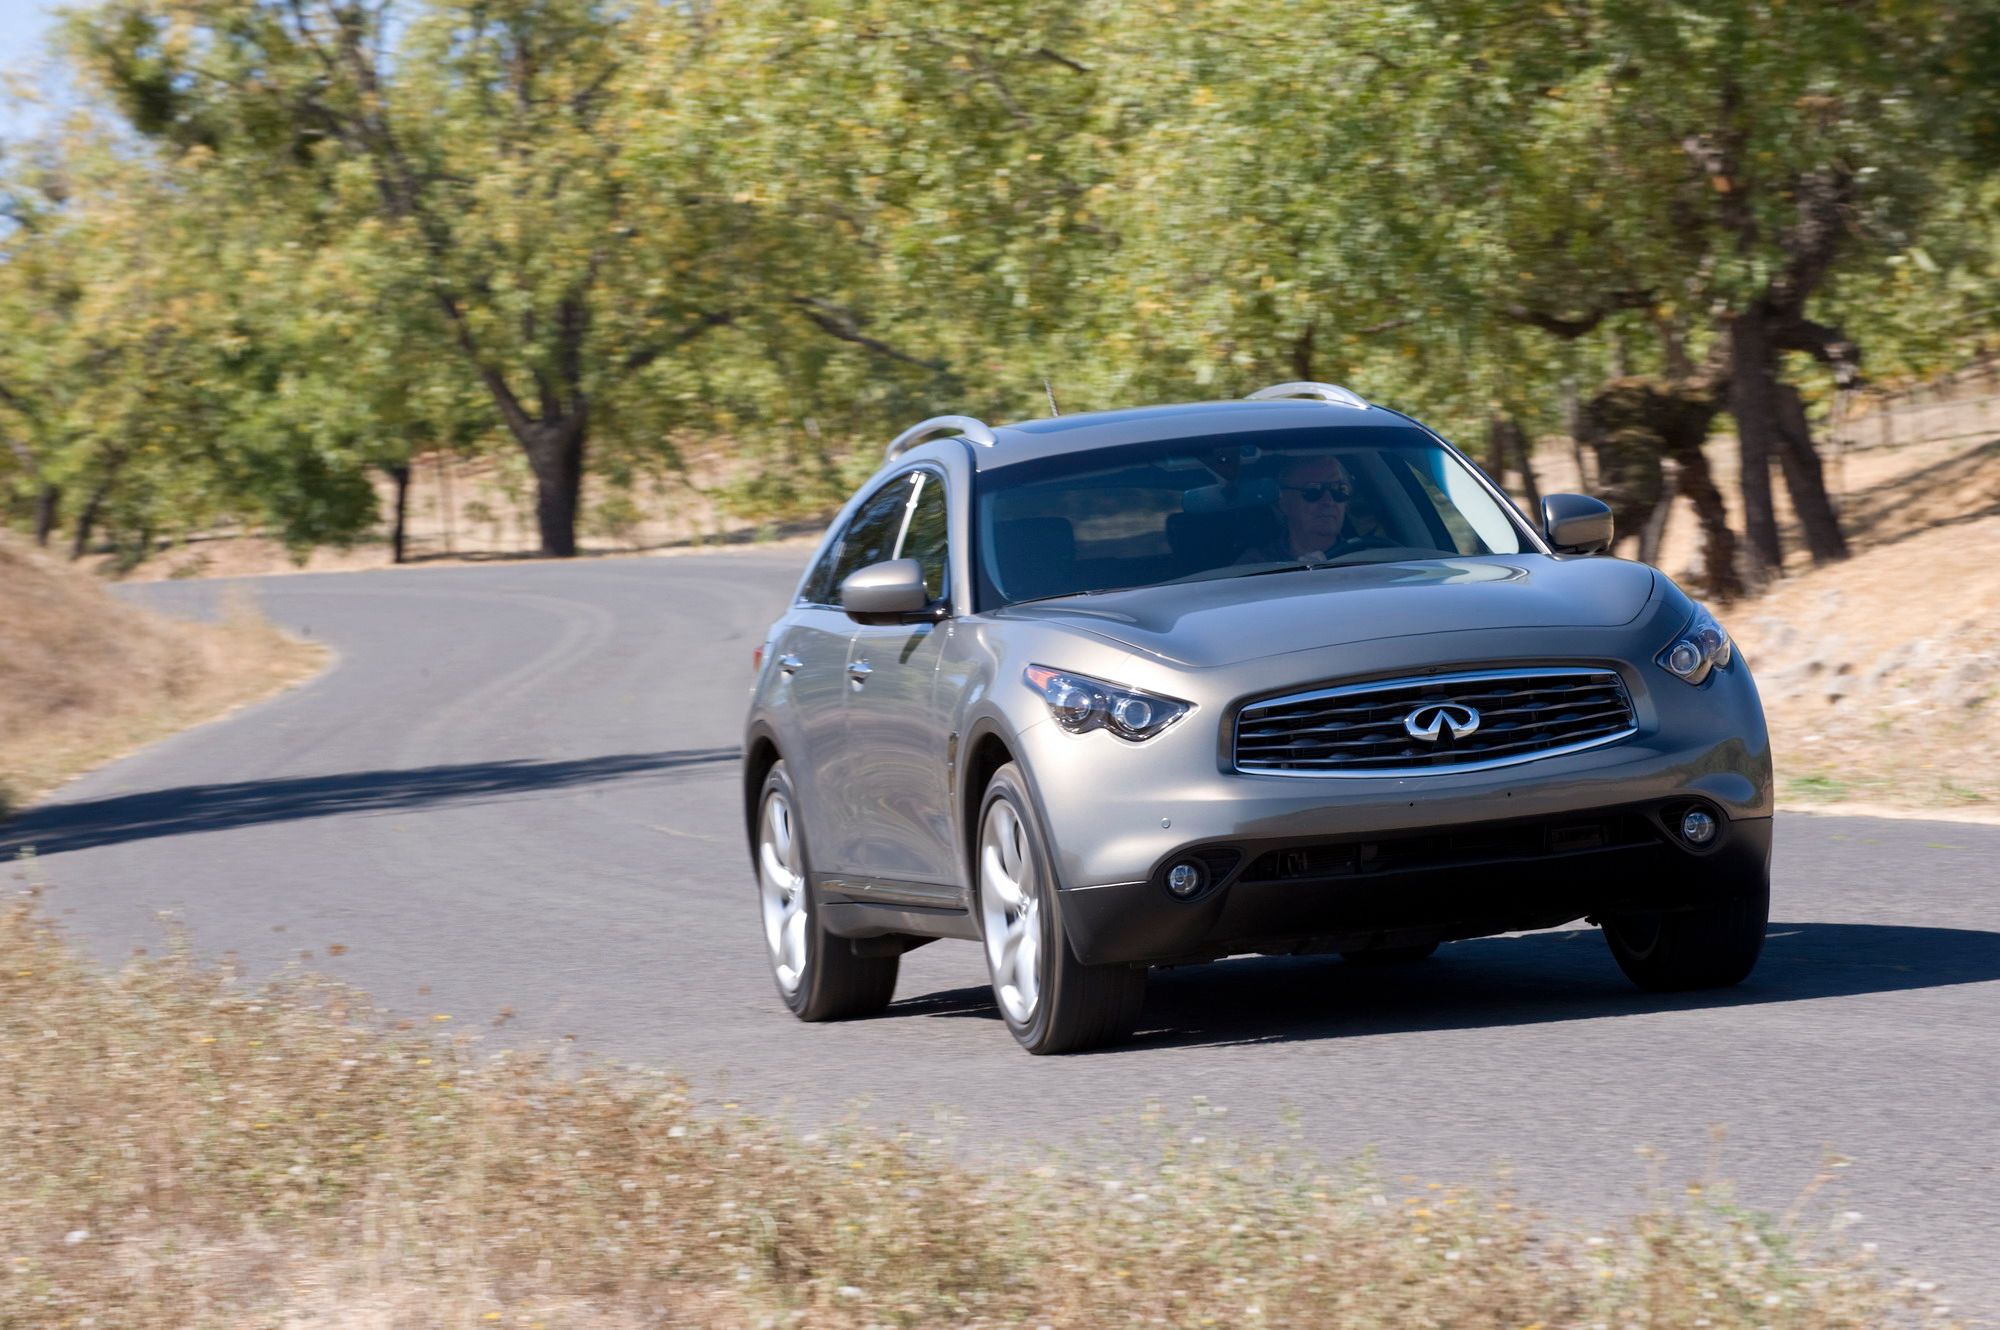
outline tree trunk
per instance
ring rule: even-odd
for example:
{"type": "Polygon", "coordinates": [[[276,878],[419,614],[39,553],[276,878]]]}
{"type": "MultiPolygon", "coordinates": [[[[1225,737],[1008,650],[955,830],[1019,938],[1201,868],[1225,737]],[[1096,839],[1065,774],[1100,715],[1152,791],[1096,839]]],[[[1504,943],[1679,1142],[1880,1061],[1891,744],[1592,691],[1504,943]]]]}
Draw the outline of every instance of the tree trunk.
{"type": "Polygon", "coordinates": [[[537,482],[536,515],[541,554],[545,557],[573,557],[577,551],[575,534],[586,441],[586,419],[582,411],[563,419],[535,422],[522,442],[537,482]]]}
{"type": "Polygon", "coordinates": [[[1522,494],[1533,513],[1540,517],[1541,494],[1530,456],[1531,438],[1516,420],[1510,418],[1510,436],[1516,464],[1520,473],[1522,494]]]}
{"type": "Polygon", "coordinates": [[[35,539],[38,546],[46,548],[55,529],[59,523],[61,492],[60,486],[44,483],[40,488],[37,500],[35,526],[35,539]]]}
{"type": "Polygon", "coordinates": [[[407,505],[412,466],[407,461],[385,467],[395,486],[392,532],[392,563],[400,565],[406,561],[407,505]]]}
{"type": "Polygon", "coordinates": [[[1678,492],[1692,501],[1703,536],[1703,558],[1708,594],[1724,602],[1742,597],[1745,588],[1737,567],[1737,544],[1735,535],[1729,526],[1726,507],[1701,447],[1701,437],[1668,437],[1668,449],[1676,464],[1678,492]]]}
{"type": "Polygon", "coordinates": [[[1772,576],[1782,575],[1783,553],[1774,512],[1770,469],[1781,431],[1776,393],[1775,354],[1761,315],[1753,310],[1738,317],[1730,327],[1729,409],[1735,420],[1741,458],[1740,482],[1747,536],[1753,558],[1772,576]]]}
{"type": "Polygon", "coordinates": [[[1664,481],[1660,498],[1641,529],[1637,555],[1638,562],[1656,565],[1677,494],[1677,468],[1669,460],[1664,467],[1664,481]]]}
{"type": "Polygon", "coordinates": [[[1780,423],[1778,459],[1811,556],[1818,565],[1846,559],[1850,553],[1825,484],[1822,463],[1812,441],[1803,402],[1795,387],[1783,382],[1774,385],[1780,423]]]}
{"type": "Polygon", "coordinates": [[[1529,439],[1516,417],[1503,413],[1495,413],[1490,417],[1485,468],[1496,485],[1507,488],[1506,477],[1509,470],[1517,472],[1521,481],[1515,491],[1533,513],[1539,518],[1540,492],[1529,457],[1529,439]]]}
{"type": "Polygon", "coordinates": [[[77,519],[70,556],[72,560],[79,559],[88,552],[96,523],[100,514],[103,503],[111,486],[107,480],[94,489],[77,519]]]}
{"type": "Polygon", "coordinates": [[[1698,380],[1682,381],[1633,378],[1608,382],[1580,412],[1580,434],[1595,444],[1600,440],[1621,442],[1626,452],[1648,453],[1670,465],[1673,472],[1671,491],[1662,483],[1657,503],[1648,510],[1648,524],[1640,530],[1642,553],[1656,553],[1659,533],[1650,529],[1653,518],[1664,522],[1663,510],[1674,491],[1692,501],[1702,532],[1706,594],[1725,600],[1741,597],[1745,586],[1737,565],[1737,541],[1728,524],[1727,511],[1701,446],[1720,407],[1713,385],[1698,380]]]}

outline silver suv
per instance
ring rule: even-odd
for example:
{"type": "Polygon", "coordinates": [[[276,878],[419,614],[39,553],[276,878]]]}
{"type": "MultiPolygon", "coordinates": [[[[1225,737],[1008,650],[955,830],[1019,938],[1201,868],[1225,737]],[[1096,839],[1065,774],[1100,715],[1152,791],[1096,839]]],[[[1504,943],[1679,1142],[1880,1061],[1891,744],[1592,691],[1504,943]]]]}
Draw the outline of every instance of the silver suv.
{"type": "Polygon", "coordinates": [[[904,433],[829,530],[787,610],[761,646],[744,747],[744,807],[775,986],[796,1016],[815,1021],[875,1013],[891,1001],[900,953],[942,937],[982,943],[1000,1013],[1023,1047],[1042,1054],[1116,1042],[1136,1028],[1148,967],[1252,953],[1336,953],[1356,963],[1419,961],[1447,940],[1599,920],[1618,964],[1642,987],[1678,989],[1736,984],[1756,964],[1767,919],[1773,778],[1765,722],[1750,673],[1716,620],[1655,568],[1609,557],[1610,510],[1577,494],[1547,497],[1538,531],[1467,458],[1422,424],[1329,384],[1281,384],[1250,399],[1059,417],[994,428],[962,415],[929,420],[904,433]]]}

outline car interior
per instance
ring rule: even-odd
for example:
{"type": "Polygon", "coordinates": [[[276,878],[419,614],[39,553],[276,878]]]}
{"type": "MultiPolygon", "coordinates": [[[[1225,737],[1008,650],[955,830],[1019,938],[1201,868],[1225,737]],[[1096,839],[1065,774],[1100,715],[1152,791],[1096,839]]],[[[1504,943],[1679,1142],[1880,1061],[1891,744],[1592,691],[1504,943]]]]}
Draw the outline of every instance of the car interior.
{"type": "MultiPolygon", "coordinates": [[[[1203,458],[1177,457],[1049,479],[1000,490],[981,505],[980,539],[987,600],[997,604],[1223,575],[1238,567],[1272,566],[1271,551],[1283,548],[1278,476],[1288,464],[1329,450],[1264,454],[1248,466],[1219,470],[1203,458]]],[[[1343,537],[1372,552],[1418,558],[1517,552],[1520,544],[1482,538],[1425,468],[1426,449],[1335,450],[1354,489],[1344,519],[1343,537]]]]}

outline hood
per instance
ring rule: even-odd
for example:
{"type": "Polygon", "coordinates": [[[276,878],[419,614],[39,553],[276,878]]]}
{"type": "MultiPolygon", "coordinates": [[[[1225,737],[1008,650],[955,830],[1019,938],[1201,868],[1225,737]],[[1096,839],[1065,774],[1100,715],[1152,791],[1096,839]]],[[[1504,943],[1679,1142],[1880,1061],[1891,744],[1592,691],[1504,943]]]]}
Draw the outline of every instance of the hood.
{"type": "Polygon", "coordinates": [[[1647,565],[1601,557],[1568,559],[1523,555],[1348,566],[1216,579],[1065,598],[1010,607],[993,616],[1002,620],[1031,620],[1081,629],[1169,662],[1198,667],[1384,638],[1452,631],[1530,627],[1616,627],[1637,618],[1652,594],[1656,574],[1647,565]]]}

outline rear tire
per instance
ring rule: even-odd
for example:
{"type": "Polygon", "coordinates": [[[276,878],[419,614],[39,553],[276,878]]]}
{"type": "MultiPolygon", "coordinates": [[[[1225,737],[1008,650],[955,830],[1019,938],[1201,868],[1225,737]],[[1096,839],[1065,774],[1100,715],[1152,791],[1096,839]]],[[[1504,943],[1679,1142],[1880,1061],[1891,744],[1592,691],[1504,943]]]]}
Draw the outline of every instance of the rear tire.
{"type": "Polygon", "coordinates": [[[768,772],[760,795],[756,863],[767,948],[778,993],[797,1018],[814,1023],[877,1014],[891,1002],[899,968],[899,957],[858,957],[849,941],[824,931],[818,891],[812,884],[802,819],[785,765],[781,760],[768,772]]]}
{"type": "Polygon", "coordinates": [[[996,770],[982,798],[975,866],[982,936],[997,1003],[1012,1035],[1031,1054],[1069,1053],[1121,1043],[1133,1034],[1143,1003],[1146,979],[1144,970],[1120,965],[1085,965],[1075,958],[1061,920],[1061,895],[1050,867],[1050,856],[1022,773],[1010,762],[996,770]]]}
{"type": "Polygon", "coordinates": [[[1759,958],[1768,925],[1770,893],[1767,878],[1752,889],[1718,904],[1685,911],[1636,913],[1604,918],[1602,931],[1619,966],[1636,985],[1651,992],[1685,991],[1733,986],[1748,976],[1759,958]]]}

